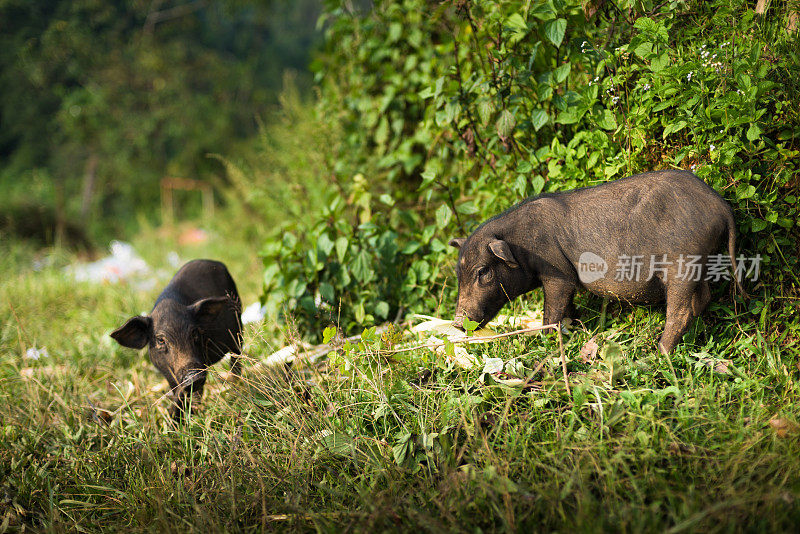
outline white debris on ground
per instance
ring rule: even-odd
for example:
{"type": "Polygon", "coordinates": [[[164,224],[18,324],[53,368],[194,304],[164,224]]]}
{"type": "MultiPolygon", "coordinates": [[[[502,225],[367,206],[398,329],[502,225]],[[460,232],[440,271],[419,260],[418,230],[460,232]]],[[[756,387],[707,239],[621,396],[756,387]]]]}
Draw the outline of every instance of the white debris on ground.
{"type": "Polygon", "coordinates": [[[38,348],[32,347],[27,349],[24,358],[32,360],[38,360],[41,358],[48,358],[49,354],[46,347],[38,348]]]}
{"type": "Polygon", "coordinates": [[[242,324],[247,324],[252,323],[259,322],[263,321],[266,315],[267,307],[264,305],[263,307],[259,302],[255,302],[245,308],[242,314],[241,318],[242,324]]]}
{"type": "Polygon", "coordinates": [[[530,328],[544,325],[543,324],[543,312],[538,310],[536,311],[527,311],[521,315],[513,316],[505,315],[501,314],[496,316],[494,320],[489,323],[489,326],[496,326],[507,325],[516,328],[530,328]]]}
{"type": "MultiPolygon", "coordinates": [[[[411,328],[411,331],[415,333],[434,332],[440,335],[446,336],[449,341],[462,341],[473,337],[477,338],[496,335],[497,332],[487,328],[482,328],[475,330],[470,337],[462,330],[451,325],[453,321],[422,315],[416,315],[415,318],[427,319],[425,321],[411,328]]],[[[486,342],[489,340],[475,340],[476,344],[486,342]]]]}
{"type": "Polygon", "coordinates": [[[298,350],[297,345],[289,345],[269,355],[264,362],[265,366],[269,367],[287,363],[292,363],[294,360],[298,350]]]}
{"type": "MultiPolygon", "coordinates": [[[[424,343],[415,348],[427,348],[440,355],[452,360],[458,366],[467,369],[474,368],[482,363],[480,358],[470,353],[464,345],[492,342],[489,337],[497,335],[497,331],[487,328],[475,330],[470,337],[463,331],[453,326],[452,321],[426,315],[414,315],[414,319],[423,319],[423,322],[409,329],[410,333],[414,334],[418,341],[409,343],[404,343],[396,347],[406,350],[415,343],[424,343]],[[445,339],[452,344],[452,353],[448,354],[448,348],[445,339]]],[[[259,366],[269,367],[293,362],[298,355],[302,353],[304,358],[313,363],[335,349],[331,344],[299,347],[293,344],[284,347],[269,355],[259,366]]],[[[535,313],[529,312],[520,316],[498,316],[498,320],[490,324],[507,324],[513,327],[526,328],[541,326],[541,312],[535,313]]],[[[501,358],[483,358],[483,372],[493,374],[505,372],[512,374],[518,373],[521,365],[514,359],[505,364],[501,358]]],[[[255,303],[246,308],[242,316],[242,323],[259,321],[264,319],[265,308],[255,303]]],[[[382,331],[388,326],[384,325],[377,330],[382,331]]],[[[350,340],[356,340],[360,336],[353,336],[350,340]]]]}
{"type": "Polygon", "coordinates": [[[167,254],[167,261],[171,267],[176,269],[180,267],[182,263],[181,259],[178,253],[174,251],[172,251],[167,254]]]}
{"type": "Polygon", "coordinates": [[[484,363],[483,371],[481,372],[492,374],[496,374],[504,371],[504,363],[502,359],[498,358],[487,358],[484,363]]]}
{"type": "Polygon", "coordinates": [[[97,283],[116,284],[122,282],[132,283],[137,289],[146,290],[152,289],[158,283],[152,270],[145,261],[140,257],[129,243],[115,240],[111,242],[110,249],[111,255],[91,263],[82,263],[67,266],[63,269],[77,281],[81,282],[85,281],[97,283]]]}

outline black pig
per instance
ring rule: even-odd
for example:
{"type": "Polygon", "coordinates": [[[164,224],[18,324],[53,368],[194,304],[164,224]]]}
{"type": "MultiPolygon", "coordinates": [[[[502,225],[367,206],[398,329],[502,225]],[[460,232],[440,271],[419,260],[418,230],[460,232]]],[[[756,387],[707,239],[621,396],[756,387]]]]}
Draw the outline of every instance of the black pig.
{"type": "MultiPolygon", "coordinates": [[[[225,265],[220,262],[202,259],[190,261],[179,270],[159,296],[149,316],[135,316],[109,335],[123,346],[138,349],[148,346],[151,361],[168,381],[173,393],[172,416],[177,420],[190,408],[192,395],[199,399],[206,379],[206,368],[222,359],[226,353],[241,354],[241,306],[236,286],[225,265]]],[[[232,371],[239,373],[238,359],[233,357],[232,371]]]]}
{"type": "MultiPolygon", "coordinates": [[[[540,286],[544,292],[544,324],[557,323],[572,313],[574,293],[580,284],[593,293],[633,303],[654,303],[666,300],[666,324],[658,346],[665,355],[677,345],[692,319],[702,313],[711,298],[708,280],[709,258],[725,239],[730,260],[725,271],[735,267],[735,223],[730,205],[704,182],[688,171],[669,170],[641,174],[592,187],[528,198],[479,226],[469,238],[452,239],[450,244],[460,249],[457,266],[458,300],[454,325],[461,328],[465,317],[484,325],[495,316],[505,303],[540,286]]],[[[737,287],[744,294],[737,277],[737,287]]]]}

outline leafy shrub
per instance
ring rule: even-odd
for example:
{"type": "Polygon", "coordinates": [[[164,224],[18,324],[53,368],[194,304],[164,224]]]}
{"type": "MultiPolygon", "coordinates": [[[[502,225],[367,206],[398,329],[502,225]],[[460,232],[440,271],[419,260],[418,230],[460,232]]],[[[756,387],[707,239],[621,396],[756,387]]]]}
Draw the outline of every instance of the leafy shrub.
{"type": "Polygon", "coordinates": [[[691,168],[735,205],[743,253],[763,255],[765,290],[754,311],[766,310],[773,294],[799,291],[796,253],[798,121],[798,81],[797,34],[786,32],[783,8],[758,16],[743,2],[678,2],[484,1],[431,4],[421,0],[381,1],[370,11],[353,11],[349,3],[328,2],[326,48],[315,63],[321,90],[320,117],[340,127],[332,169],[336,187],[323,207],[288,226],[296,230],[265,246],[266,294],[286,304],[304,330],[314,330],[322,312],[345,328],[393,317],[398,310],[432,310],[442,301],[452,304],[452,255],[444,244],[451,236],[467,234],[478,222],[527,196],[595,184],[648,170],[676,167],[691,168]]]}

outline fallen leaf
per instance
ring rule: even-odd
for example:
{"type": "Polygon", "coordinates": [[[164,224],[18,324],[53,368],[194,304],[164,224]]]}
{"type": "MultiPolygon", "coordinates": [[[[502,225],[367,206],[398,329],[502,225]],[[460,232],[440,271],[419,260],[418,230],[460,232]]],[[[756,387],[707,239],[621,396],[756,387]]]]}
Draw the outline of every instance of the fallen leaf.
{"type": "Polygon", "coordinates": [[[192,473],[192,468],[184,465],[183,462],[173,461],[171,465],[171,471],[174,478],[187,478],[191,477],[192,473]]]}
{"type": "Polygon", "coordinates": [[[714,367],[715,372],[722,374],[731,374],[727,366],[732,362],[728,360],[722,360],[718,361],[714,367]]]}
{"type": "Polygon", "coordinates": [[[501,314],[496,316],[494,320],[488,323],[489,326],[498,326],[507,325],[516,328],[530,328],[544,325],[543,324],[543,316],[542,312],[537,310],[538,311],[529,311],[517,316],[505,315],[501,314]]]}
{"type": "Polygon", "coordinates": [[[599,345],[595,341],[596,337],[593,337],[587,341],[581,349],[579,355],[579,359],[584,363],[590,364],[596,357],[599,349],[599,345]]]}
{"type": "Polygon", "coordinates": [[[706,352],[701,352],[699,353],[693,353],[693,356],[697,358],[699,362],[708,367],[713,369],[717,373],[723,375],[730,375],[731,371],[728,367],[732,365],[732,360],[720,359],[712,356],[706,352]]]}
{"type": "Polygon", "coordinates": [[[485,373],[494,374],[502,372],[504,368],[503,360],[499,358],[487,358],[485,361],[483,371],[481,372],[485,373]]]}
{"type": "MultiPolygon", "coordinates": [[[[451,341],[460,341],[474,337],[483,337],[496,335],[498,333],[488,328],[481,328],[473,332],[472,336],[468,336],[464,331],[452,326],[453,321],[432,317],[425,317],[429,319],[411,328],[411,332],[420,333],[433,332],[439,335],[444,335],[451,341]]],[[[479,340],[478,342],[487,342],[487,340],[479,340]]]]}
{"type": "Polygon", "coordinates": [[[432,336],[427,339],[427,343],[432,344],[442,343],[433,349],[437,354],[444,355],[450,360],[460,367],[466,369],[470,369],[474,367],[478,364],[478,359],[467,351],[463,346],[455,345],[453,348],[453,355],[448,355],[443,340],[432,336]]]}
{"type": "Polygon", "coordinates": [[[770,427],[774,429],[777,436],[782,438],[786,437],[790,434],[796,434],[800,428],[798,424],[785,418],[773,418],[768,423],[770,427]]]}

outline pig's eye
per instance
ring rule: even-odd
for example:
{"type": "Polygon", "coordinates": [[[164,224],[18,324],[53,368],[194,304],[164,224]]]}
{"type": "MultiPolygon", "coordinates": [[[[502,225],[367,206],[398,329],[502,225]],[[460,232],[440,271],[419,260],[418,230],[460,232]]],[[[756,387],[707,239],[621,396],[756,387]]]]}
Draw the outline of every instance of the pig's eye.
{"type": "Polygon", "coordinates": [[[155,339],[157,347],[162,348],[166,346],[166,340],[165,336],[161,335],[157,335],[155,339]]]}
{"type": "Polygon", "coordinates": [[[493,271],[488,267],[483,267],[478,270],[477,274],[479,282],[484,283],[488,282],[492,279],[493,271]]]}

